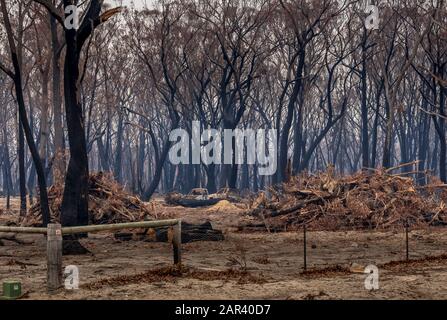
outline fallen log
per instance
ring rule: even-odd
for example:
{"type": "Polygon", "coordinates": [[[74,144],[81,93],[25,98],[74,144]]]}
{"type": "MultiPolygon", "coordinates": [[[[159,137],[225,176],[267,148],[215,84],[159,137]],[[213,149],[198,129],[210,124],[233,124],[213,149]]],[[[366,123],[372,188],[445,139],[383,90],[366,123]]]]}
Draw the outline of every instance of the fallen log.
{"type": "Polygon", "coordinates": [[[222,199],[178,199],[176,202],[177,204],[182,206],[184,207],[195,208],[199,207],[210,206],[215,204],[219,202],[222,199]]]}
{"type": "Polygon", "coordinates": [[[34,242],[30,241],[25,241],[17,238],[16,235],[17,234],[10,233],[6,233],[4,234],[0,234],[0,246],[4,245],[2,240],[5,240],[17,243],[18,244],[30,244],[34,242]]]}
{"type": "Polygon", "coordinates": [[[319,197],[308,199],[301,201],[290,207],[284,209],[272,211],[269,215],[271,217],[275,217],[288,214],[293,213],[301,209],[306,207],[308,205],[313,204],[320,205],[324,204],[324,199],[328,199],[332,196],[327,196],[325,197],[319,197]]]}

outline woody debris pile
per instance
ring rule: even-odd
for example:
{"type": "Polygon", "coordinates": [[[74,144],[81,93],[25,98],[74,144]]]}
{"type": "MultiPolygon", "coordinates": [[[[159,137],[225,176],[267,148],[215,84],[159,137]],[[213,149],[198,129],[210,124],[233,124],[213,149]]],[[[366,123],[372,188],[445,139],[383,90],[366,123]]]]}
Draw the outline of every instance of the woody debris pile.
{"type": "Polygon", "coordinates": [[[290,178],[290,181],[270,189],[267,193],[261,192],[253,199],[248,214],[253,215],[258,222],[243,226],[241,230],[252,230],[283,231],[300,229],[305,225],[310,229],[317,230],[332,230],[385,229],[402,228],[406,226],[417,228],[432,226],[447,225],[447,185],[433,179],[429,184],[422,186],[417,185],[413,178],[400,174],[391,174],[396,169],[363,171],[349,176],[337,177],[333,172],[333,168],[329,168],[327,172],[316,174],[303,174],[290,178]]]}
{"type": "MultiPolygon", "coordinates": [[[[111,175],[101,172],[97,173],[91,173],[89,177],[89,220],[90,224],[104,224],[129,222],[147,220],[151,220],[153,215],[150,205],[145,203],[137,197],[133,196],[124,190],[123,186],[116,182],[111,175]]],[[[61,207],[64,189],[62,185],[53,185],[48,190],[48,197],[52,221],[59,221],[61,207]]],[[[21,225],[32,226],[37,226],[42,224],[40,209],[40,204],[38,201],[30,208],[29,213],[21,225]]]]}

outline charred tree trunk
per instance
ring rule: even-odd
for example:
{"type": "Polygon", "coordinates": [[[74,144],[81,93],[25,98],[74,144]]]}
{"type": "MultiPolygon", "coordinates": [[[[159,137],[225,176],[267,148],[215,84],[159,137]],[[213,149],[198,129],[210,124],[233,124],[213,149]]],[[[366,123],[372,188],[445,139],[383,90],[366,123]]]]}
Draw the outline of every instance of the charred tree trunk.
{"type": "Polygon", "coordinates": [[[298,64],[296,68],[295,75],[295,81],[291,95],[288,102],[286,120],[282,130],[280,141],[279,156],[279,162],[278,164],[280,181],[282,181],[286,178],[287,172],[286,173],[288,158],[288,147],[289,135],[295,111],[295,105],[299,94],[301,89],[302,80],[302,76],[304,68],[305,62],[305,52],[304,48],[302,48],[298,58],[298,64]]]}
{"type": "Polygon", "coordinates": [[[70,150],[70,158],[66,175],[64,192],[61,210],[61,222],[63,226],[69,226],[84,225],[88,224],[88,162],[82,108],[79,95],[79,51],[77,43],[76,30],[65,30],[66,44],[66,52],[64,70],[64,89],[66,117],[70,150]]]}
{"type": "MultiPolygon", "coordinates": [[[[168,140],[164,142],[163,148],[160,155],[158,149],[157,143],[155,135],[153,131],[150,126],[149,131],[154,149],[156,154],[156,162],[154,176],[150,184],[146,190],[143,195],[143,199],[148,200],[152,197],[153,194],[156,190],[160,182],[163,170],[163,167],[169,153],[169,150],[172,144],[172,142],[168,140]]],[[[179,118],[177,116],[173,121],[171,128],[176,128],[179,122],[179,118]]]]}
{"type": "Polygon", "coordinates": [[[11,173],[11,169],[10,156],[9,150],[7,130],[5,125],[3,128],[3,153],[2,151],[3,159],[3,183],[4,187],[6,190],[6,209],[10,209],[10,197],[13,190],[12,189],[13,185],[11,173]]]}
{"type": "Polygon", "coordinates": [[[50,15],[50,22],[52,45],[52,92],[53,104],[54,150],[55,157],[53,167],[53,179],[55,183],[62,183],[66,168],[64,146],[64,138],[62,117],[61,98],[61,87],[60,89],[61,77],[60,58],[61,50],[57,30],[57,24],[54,17],[50,15]]]}
{"type": "Polygon", "coordinates": [[[143,193],[144,187],[143,188],[144,168],[145,153],[146,145],[146,138],[145,134],[143,130],[140,130],[139,135],[138,153],[137,160],[137,184],[138,192],[140,195],[143,193]]]}
{"type": "Polygon", "coordinates": [[[367,31],[365,27],[364,29],[362,45],[362,58],[361,81],[361,122],[362,120],[361,129],[361,134],[362,156],[362,167],[367,168],[370,166],[369,161],[369,146],[368,123],[368,117],[367,94],[367,67],[366,54],[367,46],[366,48],[367,36],[367,31]]]}
{"type": "Polygon", "coordinates": [[[119,108],[118,113],[118,123],[117,136],[116,155],[114,167],[114,171],[115,179],[120,183],[122,183],[122,144],[124,128],[123,127],[123,112],[121,108],[119,108]]]}
{"type": "Polygon", "coordinates": [[[25,159],[25,142],[22,123],[19,120],[18,131],[18,148],[19,168],[19,172],[20,206],[20,216],[25,216],[27,211],[27,201],[26,197],[27,193],[26,186],[26,182],[25,159]]]}
{"type": "Polygon", "coordinates": [[[209,193],[211,194],[217,192],[216,179],[216,166],[213,162],[212,164],[205,166],[204,167],[206,172],[207,178],[207,186],[206,184],[209,193]]]}

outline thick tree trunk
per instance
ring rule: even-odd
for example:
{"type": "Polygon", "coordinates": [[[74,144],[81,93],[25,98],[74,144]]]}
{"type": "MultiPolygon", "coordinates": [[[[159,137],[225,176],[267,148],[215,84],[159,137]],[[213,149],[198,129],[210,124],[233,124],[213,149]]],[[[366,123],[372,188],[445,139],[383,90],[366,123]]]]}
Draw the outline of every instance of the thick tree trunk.
{"type": "MultiPolygon", "coordinates": [[[[446,170],[447,160],[447,142],[445,132],[445,120],[442,118],[440,118],[438,124],[439,122],[439,129],[437,130],[440,141],[440,146],[439,167],[439,171],[440,179],[445,183],[447,183],[447,174],[446,170]]],[[[439,92],[440,99],[439,97],[439,113],[443,116],[445,116],[445,104],[446,100],[444,91],[441,85],[439,92]]]]}
{"type": "Polygon", "coordinates": [[[22,83],[20,74],[15,74],[15,82],[16,92],[19,108],[20,121],[21,121],[25,135],[37,173],[38,179],[40,201],[43,223],[46,227],[50,220],[50,214],[48,205],[48,201],[46,185],[46,180],[44,171],[37,148],[35,144],[33,136],[31,130],[29,126],[28,119],[26,114],[26,110],[23,97],[23,92],[21,88],[21,83],[22,83]]]}
{"type": "Polygon", "coordinates": [[[372,130],[372,144],[371,148],[372,153],[371,158],[371,164],[370,164],[372,168],[375,168],[377,160],[377,144],[378,132],[380,113],[380,100],[382,89],[382,83],[377,91],[377,92],[375,104],[376,104],[376,108],[373,125],[372,130]]]}
{"type": "MultiPolygon", "coordinates": [[[[382,167],[387,168],[391,167],[392,163],[392,147],[393,147],[392,143],[393,139],[392,138],[394,123],[394,105],[393,101],[388,101],[384,104],[386,104],[386,119],[385,136],[383,148],[383,152],[382,167]]],[[[389,97],[389,95],[386,96],[389,97]]]]}
{"type": "Polygon", "coordinates": [[[3,150],[2,154],[3,158],[2,164],[3,162],[3,184],[4,188],[6,191],[6,209],[10,209],[10,197],[12,192],[13,182],[12,183],[11,169],[10,156],[9,151],[8,138],[6,124],[3,128],[3,150]]]}
{"type": "Polygon", "coordinates": [[[137,160],[137,182],[138,194],[142,194],[144,189],[143,185],[144,177],[144,164],[145,156],[146,142],[146,138],[145,134],[143,130],[140,130],[139,135],[138,153],[137,160]]]}
{"type": "Polygon", "coordinates": [[[102,142],[102,137],[101,137],[96,140],[97,144],[98,152],[98,156],[100,160],[101,167],[103,171],[108,172],[110,171],[109,157],[108,154],[107,149],[104,145],[103,140],[102,142]]]}
{"type": "Polygon", "coordinates": [[[169,150],[171,146],[171,142],[169,140],[164,143],[163,149],[159,158],[156,162],[156,164],[154,176],[148,188],[145,192],[143,196],[144,200],[148,201],[156,190],[158,186],[162,175],[163,169],[164,164],[169,153],[169,150]]]}
{"type": "Polygon", "coordinates": [[[304,68],[305,62],[305,52],[304,47],[299,54],[298,63],[295,73],[295,81],[291,95],[288,102],[286,120],[281,133],[279,152],[280,152],[279,157],[278,170],[280,181],[284,181],[287,175],[288,151],[289,147],[288,143],[289,139],[289,135],[295,111],[295,105],[299,94],[301,89],[302,80],[302,76],[304,68]]]}
{"type": "Polygon", "coordinates": [[[362,157],[362,168],[369,168],[369,146],[368,123],[368,118],[367,95],[367,71],[366,50],[367,32],[365,28],[364,30],[362,48],[362,59],[361,82],[361,135],[362,157]]]}
{"type": "Polygon", "coordinates": [[[42,78],[42,97],[40,109],[41,109],[40,118],[40,131],[39,152],[40,156],[43,167],[46,168],[47,166],[47,150],[49,131],[49,121],[48,117],[49,105],[49,90],[48,86],[49,80],[49,69],[43,71],[42,78]]]}
{"type": "MultiPolygon", "coordinates": [[[[235,171],[237,173],[237,164],[235,164],[235,147],[236,141],[235,137],[232,137],[231,144],[232,160],[231,164],[227,163],[222,164],[222,167],[220,185],[221,188],[228,188],[232,189],[236,188],[237,175],[235,177],[235,171]]],[[[225,130],[235,130],[234,118],[233,113],[227,110],[228,106],[224,111],[223,128],[225,130]]],[[[226,99],[222,99],[224,105],[227,105],[226,99]]],[[[225,141],[221,142],[224,146],[225,141]]],[[[228,150],[226,151],[223,152],[228,152],[228,150]]]]}
{"type": "Polygon", "coordinates": [[[259,190],[259,184],[258,171],[258,167],[256,163],[253,167],[253,190],[254,192],[258,192],[259,190]]]}
{"type": "Polygon", "coordinates": [[[216,179],[216,165],[213,163],[205,167],[205,169],[207,177],[207,189],[210,194],[217,192],[216,179]]]}
{"type": "Polygon", "coordinates": [[[60,86],[61,80],[60,55],[60,46],[57,31],[57,23],[54,17],[50,16],[50,21],[52,44],[52,88],[53,110],[54,144],[54,149],[55,157],[53,167],[53,178],[55,183],[62,183],[65,175],[66,167],[64,147],[64,138],[62,117],[61,98],[61,90],[60,86]]]}
{"type": "MultiPolygon", "coordinates": [[[[418,164],[418,169],[417,182],[422,185],[426,185],[426,176],[424,172],[427,166],[427,155],[429,148],[429,141],[430,121],[429,117],[425,112],[420,115],[421,118],[422,128],[419,128],[418,153],[418,160],[421,160],[418,164]]],[[[426,100],[424,99],[425,102],[422,103],[424,109],[426,108],[427,104],[426,100]]]]}
{"type": "MultiPolygon", "coordinates": [[[[441,151],[439,163],[440,171],[440,176],[441,180],[445,183],[447,182],[447,175],[446,171],[447,159],[447,145],[445,133],[445,120],[441,118],[439,121],[440,123],[440,132],[439,130],[440,138],[440,153],[441,151]]],[[[439,89],[440,93],[439,103],[440,115],[445,116],[445,112],[446,98],[445,89],[441,84],[439,89]]],[[[439,74],[443,75],[443,69],[442,67],[439,74]]]]}
{"type": "Polygon", "coordinates": [[[241,190],[247,190],[250,188],[249,173],[249,167],[247,163],[243,163],[245,164],[242,164],[241,184],[241,190]]]}
{"type": "Polygon", "coordinates": [[[64,91],[66,116],[70,151],[70,158],[66,175],[64,192],[61,210],[61,222],[63,226],[69,226],[84,225],[88,224],[88,161],[82,107],[80,100],[79,83],[79,53],[77,47],[76,34],[76,30],[65,30],[66,40],[66,52],[64,70],[64,91]]]}
{"type": "Polygon", "coordinates": [[[123,112],[121,108],[119,108],[118,113],[118,123],[116,149],[116,154],[114,166],[114,175],[116,180],[120,183],[122,183],[122,144],[124,128],[123,127],[123,112]]]}
{"type": "Polygon", "coordinates": [[[446,138],[444,137],[440,137],[440,148],[439,167],[439,175],[442,182],[447,183],[446,166],[446,160],[447,145],[446,138]]]}
{"type": "Polygon", "coordinates": [[[303,119],[302,121],[303,116],[302,114],[303,108],[302,106],[303,98],[300,98],[300,104],[297,111],[296,118],[296,125],[294,129],[294,140],[293,165],[293,171],[296,175],[299,171],[299,166],[301,161],[303,145],[302,137],[303,135],[303,119]]]}

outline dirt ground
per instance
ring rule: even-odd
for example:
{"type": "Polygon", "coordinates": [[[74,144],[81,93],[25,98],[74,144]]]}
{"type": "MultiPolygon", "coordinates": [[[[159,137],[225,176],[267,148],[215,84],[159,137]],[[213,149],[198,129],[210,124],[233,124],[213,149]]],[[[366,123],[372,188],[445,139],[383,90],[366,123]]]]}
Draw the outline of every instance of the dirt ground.
{"type": "MultiPolygon", "coordinates": [[[[239,211],[198,209],[166,208],[160,206],[159,218],[175,216],[193,222],[209,218],[215,228],[221,228],[225,235],[225,242],[196,242],[182,245],[184,269],[182,274],[172,269],[172,250],[169,244],[138,241],[119,242],[110,234],[91,234],[89,238],[81,241],[93,254],[81,256],[65,256],[63,260],[64,266],[75,265],[79,268],[80,289],[71,291],[62,290],[56,294],[50,295],[46,294],[46,239],[40,235],[21,235],[17,237],[29,243],[22,244],[6,241],[0,248],[0,281],[7,279],[21,280],[25,299],[447,299],[447,229],[439,229],[412,231],[409,235],[411,263],[389,263],[405,259],[405,234],[396,232],[307,232],[307,249],[308,269],[321,271],[303,274],[303,234],[298,232],[245,234],[234,231],[234,225],[241,219],[246,219],[239,211]],[[369,263],[379,267],[379,290],[369,291],[365,289],[364,281],[367,275],[361,272],[369,263]],[[354,262],[357,266],[355,270],[349,268],[354,262]],[[428,255],[437,258],[427,259],[428,255]]],[[[15,218],[15,214],[1,212],[0,224],[15,218]]]]}

